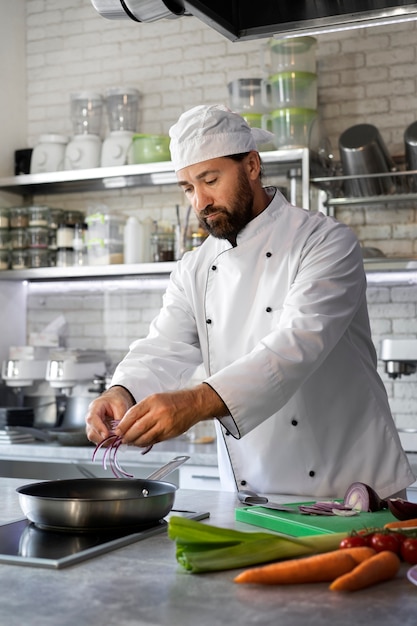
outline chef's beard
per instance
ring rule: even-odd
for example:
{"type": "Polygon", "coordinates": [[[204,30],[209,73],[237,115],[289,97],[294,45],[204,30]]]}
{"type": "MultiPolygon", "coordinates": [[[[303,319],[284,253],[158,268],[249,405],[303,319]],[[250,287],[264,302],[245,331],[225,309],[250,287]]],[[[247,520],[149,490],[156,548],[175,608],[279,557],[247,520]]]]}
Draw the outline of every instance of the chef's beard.
{"type": "Polygon", "coordinates": [[[232,195],[229,207],[211,205],[202,210],[199,214],[198,219],[203,228],[213,236],[220,239],[226,239],[235,243],[237,236],[253,218],[253,206],[254,194],[245,173],[239,169],[237,184],[235,193],[232,195]],[[213,213],[221,213],[207,223],[205,217],[213,213]]]}

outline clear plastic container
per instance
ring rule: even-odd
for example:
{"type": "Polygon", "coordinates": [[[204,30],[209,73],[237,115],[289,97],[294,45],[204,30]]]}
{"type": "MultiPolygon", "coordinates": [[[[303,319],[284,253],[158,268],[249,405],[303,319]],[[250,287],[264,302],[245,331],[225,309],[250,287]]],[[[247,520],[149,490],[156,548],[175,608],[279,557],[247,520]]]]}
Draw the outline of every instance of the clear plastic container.
{"type": "Polygon", "coordinates": [[[11,268],[16,270],[28,268],[28,253],[26,249],[12,250],[11,255],[11,268]]]}
{"type": "Polygon", "coordinates": [[[306,72],[316,73],[316,57],[317,41],[314,37],[308,36],[299,36],[301,37],[274,39],[269,40],[262,48],[261,63],[263,71],[267,76],[281,71],[296,70],[306,72]]]}
{"type": "Polygon", "coordinates": [[[27,207],[14,207],[9,209],[9,226],[12,228],[26,228],[28,225],[28,211],[27,207]]]}
{"type": "Polygon", "coordinates": [[[10,263],[10,254],[8,250],[0,250],[0,269],[1,271],[9,269],[10,263]]]}
{"type": "Polygon", "coordinates": [[[0,228],[0,250],[9,250],[10,248],[10,243],[11,239],[10,232],[8,228],[0,228]]]}
{"type": "Polygon", "coordinates": [[[123,243],[124,235],[124,230],[126,222],[126,217],[103,212],[98,212],[87,215],[85,219],[88,228],[87,237],[86,236],[87,241],[94,240],[108,240],[114,242],[119,242],[123,243]]]}
{"type": "Polygon", "coordinates": [[[28,264],[28,268],[32,268],[49,267],[49,252],[47,248],[32,248],[27,250],[28,264]]]}
{"type": "Polygon", "coordinates": [[[10,231],[10,244],[12,249],[21,250],[27,248],[28,244],[28,236],[26,228],[11,228],[10,231]]]}
{"type": "Polygon", "coordinates": [[[317,118],[317,113],[315,110],[298,108],[282,108],[274,111],[263,118],[264,127],[273,132],[275,136],[275,144],[277,149],[303,147],[311,147],[311,135],[314,124],[317,118]]]}
{"type": "Polygon", "coordinates": [[[49,207],[45,206],[38,205],[28,206],[28,226],[31,227],[41,226],[44,227],[48,227],[49,223],[49,207]]]}
{"type": "Polygon", "coordinates": [[[229,102],[231,109],[239,113],[264,113],[268,111],[265,108],[263,94],[265,90],[264,83],[264,79],[260,78],[239,78],[228,83],[229,98],[229,102]]]}
{"type": "Polygon", "coordinates": [[[47,249],[49,242],[49,231],[48,227],[34,226],[27,228],[28,244],[28,248],[43,248],[47,249]]]}
{"type": "Polygon", "coordinates": [[[278,108],[301,108],[314,110],[317,109],[317,75],[313,73],[294,71],[289,71],[276,74],[270,77],[268,83],[269,89],[263,91],[263,97],[265,106],[270,110],[278,108]]]}
{"type": "Polygon", "coordinates": [[[89,265],[103,265],[122,264],[124,261],[124,248],[123,239],[121,242],[108,240],[104,239],[100,240],[89,240],[87,242],[87,256],[89,265]]]}

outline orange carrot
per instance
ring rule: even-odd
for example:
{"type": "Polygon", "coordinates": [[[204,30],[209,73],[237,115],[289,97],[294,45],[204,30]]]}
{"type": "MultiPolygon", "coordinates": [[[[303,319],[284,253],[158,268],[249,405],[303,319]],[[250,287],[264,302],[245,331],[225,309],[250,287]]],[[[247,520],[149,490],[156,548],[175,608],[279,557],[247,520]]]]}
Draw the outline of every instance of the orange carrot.
{"type": "Polygon", "coordinates": [[[233,582],[242,583],[277,584],[293,584],[313,582],[327,582],[332,581],[338,577],[354,569],[357,565],[356,559],[351,555],[349,550],[337,550],[329,552],[317,554],[312,556],[294,559],[268,564],[264,566],[247,569],[236,577],[233,582]]]}
{"type": "Polygon", "coordinates": [[[351,571],[335,579],[331,584],[329,588],[334,591],[353,591],[366,588],[377,583],[389,580],[395,577],[400,567],[400,559],[395,553],[388,551],[381,551],[358,565],[351,571]]]}
{"type": "Polygon", "coordinates": [[[401,521],[397,521],[386,523],[383,528],[390,530],[395,529],[417,528],[417,518],[413,518],[415,519],[410,519],[401,521]]]}
{"type": "Polygon", "coordinates": [[[376,552],[373,548],[366,546],[360,546],[358,547],[346,548],[342,550],[346,552],[355,560],[356,564],[358,564],[376,554],[376,552]]]}

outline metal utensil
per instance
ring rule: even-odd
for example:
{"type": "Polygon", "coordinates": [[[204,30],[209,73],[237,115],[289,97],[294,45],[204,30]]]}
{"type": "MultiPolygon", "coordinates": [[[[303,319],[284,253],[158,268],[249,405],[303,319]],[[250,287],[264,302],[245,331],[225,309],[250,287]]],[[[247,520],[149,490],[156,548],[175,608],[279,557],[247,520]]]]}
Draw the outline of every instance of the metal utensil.
{"type": "Polygon", "coordinates": [[[265,496],[260,496],[256,493],[250,490],[242,490],[238,492],[238,497],[239,501],[246,505],[257,506],[262,506],[262,507],[280,511],[295,513],[299,513],[298,508],[290,507],[277,503],[270,502],[265,496]]]}
{"type": "MultiPolygon", "coordinates": [[[[177,485],[152,479],[110,478],[74,479],[33,483],[17,488],[19,503],[24,514],[29,520],[41,528],[72,532],[87,532],[137,526],[156,523],[171,511],[174,501],[177,485]]],[[[187,460],[186,455],[174,459],[158,470],[158,476],[167,474],[187,460]]]]}

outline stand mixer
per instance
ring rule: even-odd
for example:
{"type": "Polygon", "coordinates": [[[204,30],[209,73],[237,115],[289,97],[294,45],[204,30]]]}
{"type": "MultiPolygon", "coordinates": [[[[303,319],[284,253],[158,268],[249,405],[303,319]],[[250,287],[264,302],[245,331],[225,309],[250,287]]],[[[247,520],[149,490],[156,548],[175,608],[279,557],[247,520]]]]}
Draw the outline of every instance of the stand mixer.
{"type": "Polygon", "coordinates": [[[136,131],[138,112],[138,107],[140,95],[139,91],[133,88],[111,88],[106,93],[106,105],[110,132],[103,143],[101,154],[101,166],[106,167],[125,165],[127,161],[128,152],[131,145],[133,135],[136,131]]]}
{"type": "Polygon", "coordinates": [[[101,94],[90,92],[79,92],[71,95],[71,113],[74,135],[71,140],[67,145],[65,152],[64,170],[96,168],[100,165],[100,159],[102,144],[100,136],[102,120],[103,99],[101,94]]]}

